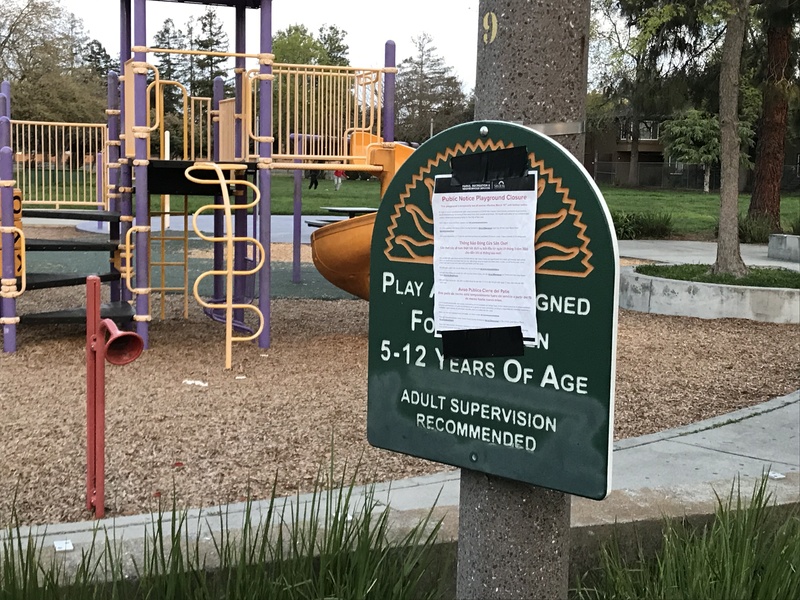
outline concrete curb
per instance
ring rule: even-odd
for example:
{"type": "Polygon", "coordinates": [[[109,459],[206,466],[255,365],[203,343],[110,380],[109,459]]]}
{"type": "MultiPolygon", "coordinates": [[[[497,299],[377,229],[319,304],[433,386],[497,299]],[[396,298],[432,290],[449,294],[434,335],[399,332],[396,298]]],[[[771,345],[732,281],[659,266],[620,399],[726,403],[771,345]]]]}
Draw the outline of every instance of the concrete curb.
{"type": "Polygon", "coordinates": [[[613,450],[622,450],[675,438],[715,428],[777,410],[793,403],[800,402],[800,389],[786,395],[772,399],[754,406],[749,407],[679,427],[651,434],[615,441],[613,450]]]}
{"type": "Polygon", "coordinates": [[[620,274],[620,307],[635,311],[677,316],[686,316],[706,319],[737,318],[764,322],[800,324],[800,290],[794,289],[733,286],[666,279],[636,273],[634,267],[622,267],[620,274]]]}
{"type": "Polygon", "coordinates": [[[773,259],[787,261],[795,264],[800,263],[800,235],[778,234],[770,234],[768,242],[768,257],[773,259]]]}

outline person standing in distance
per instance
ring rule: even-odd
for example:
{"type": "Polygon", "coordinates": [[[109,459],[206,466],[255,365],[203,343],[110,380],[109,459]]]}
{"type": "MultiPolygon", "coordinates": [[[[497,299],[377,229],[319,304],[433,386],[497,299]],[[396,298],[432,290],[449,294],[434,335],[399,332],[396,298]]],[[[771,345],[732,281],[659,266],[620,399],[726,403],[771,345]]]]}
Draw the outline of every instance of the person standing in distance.
{"type": "Polygon", "coordinates": [[[340,169],[336,169],[334,172],[334,188],[337,192],[340,189],[344,175],[344,170],[340,169]]]}

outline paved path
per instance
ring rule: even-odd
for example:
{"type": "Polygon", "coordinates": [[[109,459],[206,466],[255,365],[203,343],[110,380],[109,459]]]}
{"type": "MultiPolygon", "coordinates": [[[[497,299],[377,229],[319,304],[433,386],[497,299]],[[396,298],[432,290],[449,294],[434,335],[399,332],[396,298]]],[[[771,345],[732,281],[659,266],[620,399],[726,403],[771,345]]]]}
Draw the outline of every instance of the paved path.
{"type": "MultiPolygon", "coordinates": [[[[620,256],[671,263],[710,264],[714,262],[716,257],[717,246],[716,242],[689,241],[652,240],[620,240],[619,244],[620,256]]],[[[800,263],[775,259],[767,257],[767,245],[747,244],[740,244],[740,253],[745,263],[749,266],[760,266],[781,267],[800,271],[800,263]]]]}

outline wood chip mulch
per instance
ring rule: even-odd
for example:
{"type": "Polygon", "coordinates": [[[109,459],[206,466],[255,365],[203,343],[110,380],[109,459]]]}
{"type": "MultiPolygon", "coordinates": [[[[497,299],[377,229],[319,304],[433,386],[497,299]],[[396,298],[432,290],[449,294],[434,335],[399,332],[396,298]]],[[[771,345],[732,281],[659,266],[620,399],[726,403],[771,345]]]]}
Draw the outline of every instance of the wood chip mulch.
{"type": "MultiPolygon", "coordinates": [[[[151,323],[150,349],[131,365],[107,368],[107,515],[121,516],[154,510],[164,498],[170,507],[173,491],[178,507],[195,507],[269,496],[274,482],[278,496],[312,489],[319,468],[327,466],[333,446],[337,469],[361,464],[358,483],[404,478],[443,470],[441,465],[372,448],[365,442],[368,306],[364,301],[278,300],[272,301],[272,346],[266,351],[249,342],[233,345],[234,369],[225,372],[223,326],[210,322],[192,302],[189,321],[180,319],[180,301],[169,298],[171,319],[151,323]]],[[[706,320],[622,311],[619,320],[615,436],[619,439],[660,431],[753,405],[800,388],[800,327],[730,319],[706,320]]],[[[86,393],[83,326],[20,327],[18,352],[0,356],[0,526],[8,525],[14,501],[20,523],[49,523],[85,520],[85,399],[86,393]]],[[[71,294],[80,302],[82,289],[32,291],[20,300],[20,311],[45,308],[49,302],[63,304],[71,294]]]]}

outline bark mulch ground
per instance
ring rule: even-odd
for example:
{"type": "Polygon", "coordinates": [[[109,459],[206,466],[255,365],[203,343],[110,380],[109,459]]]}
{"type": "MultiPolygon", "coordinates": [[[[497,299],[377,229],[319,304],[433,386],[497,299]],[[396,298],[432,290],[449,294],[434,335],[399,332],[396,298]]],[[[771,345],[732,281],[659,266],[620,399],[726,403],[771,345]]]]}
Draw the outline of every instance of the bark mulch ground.
{"type": "MultiPolygon", "coordinates": [[[[329,465],[332,447],[337,470],[359,464],[358,483],[402,478],[443,470],[442,465],[372,448],[365,442],[368,304],[358,300],[272,300],[272,347],[265,351],[248,342],[233,346],[234,369],[224,371],[224,328],[208,320],[193,302],[188,321],[179,318],[182,302],[169,298],[171,318],[151,324],[151,348],[131,365],[107,368],[107,514],[112,517],[154,510],[162,498],[181,507],[195,507],[269,496],[274,483],[278,496],[312,489],[319,469],[329,465]]],[[[614,437],[627,438],[671,428],[756,404],[800,388],[800,327],[730,319],[704,320],[620,311],[614,437]]],[[[20,326],[18,352],[0,356],[0,526],[8,523],[13,502],[21,523],[47,523],[85,520],[85,390],[84,332],[82,326],[20,326]]],[[[83,289],[31,291],[19,301],[21,312],[82,301],[83,289]]]]}

